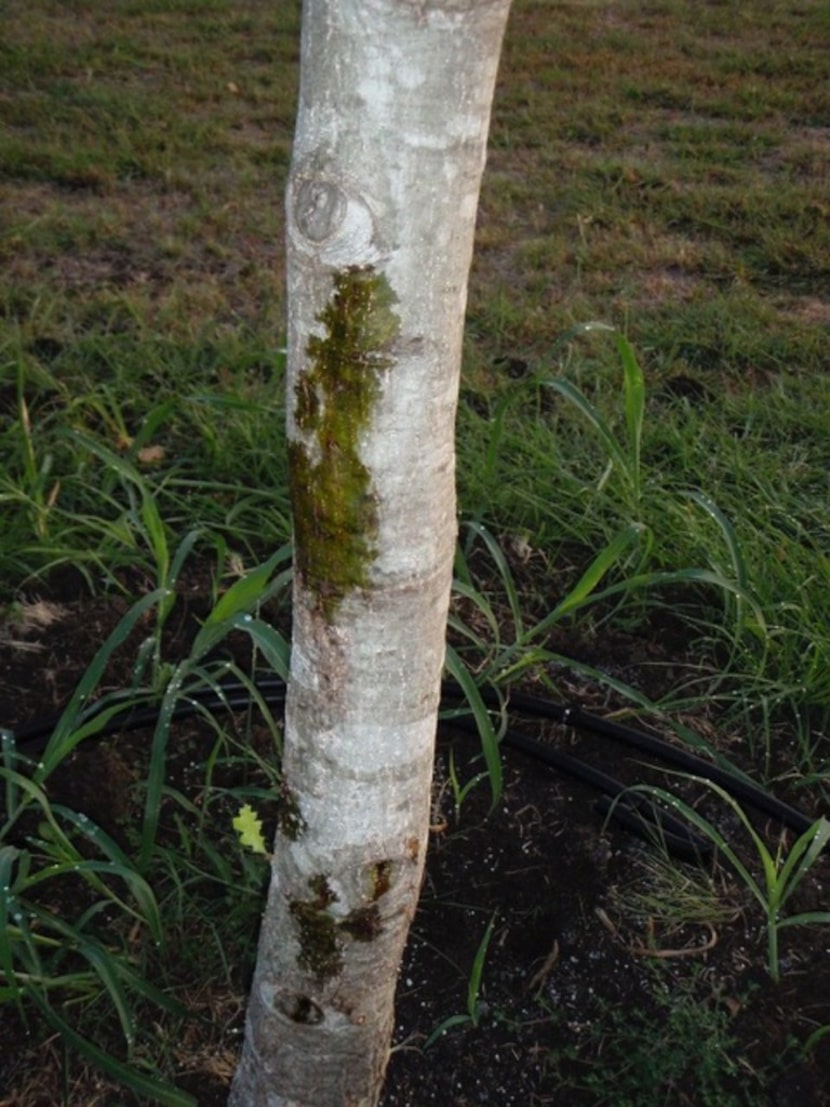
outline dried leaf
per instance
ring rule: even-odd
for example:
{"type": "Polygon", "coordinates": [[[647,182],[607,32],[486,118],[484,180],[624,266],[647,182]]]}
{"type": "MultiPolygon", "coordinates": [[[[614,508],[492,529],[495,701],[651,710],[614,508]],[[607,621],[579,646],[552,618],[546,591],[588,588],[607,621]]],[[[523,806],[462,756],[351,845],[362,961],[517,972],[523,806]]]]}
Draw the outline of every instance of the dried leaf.
{"type": "Polygon", "coordinates": [[[165,456],[165,450],[163,446],[159,445],[151,445],[140,449],[137,454],[138,461],[144,464],[149,464],[159,462],[163,460],[165,456]]]}

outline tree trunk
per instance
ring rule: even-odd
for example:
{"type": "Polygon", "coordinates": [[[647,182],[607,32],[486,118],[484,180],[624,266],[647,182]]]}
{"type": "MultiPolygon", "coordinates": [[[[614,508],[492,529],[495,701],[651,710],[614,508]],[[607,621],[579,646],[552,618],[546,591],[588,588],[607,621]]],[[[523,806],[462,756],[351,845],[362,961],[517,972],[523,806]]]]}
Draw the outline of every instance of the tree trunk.
{"type": "Polygon", "coordinates": [[[454,428],[468,272],[497,64],[509,0],[306,0],[303,16],[300,104],[288,196],[289,405],[288,430],[295,537],[294,626],[286,721],[281,814],[241,1057],[229,1100],[232,1107],[338,1107],[377,1104],[388,1057],[397,971],[420,888],[428,831],[434,742],[455,538],[454,428]]]}

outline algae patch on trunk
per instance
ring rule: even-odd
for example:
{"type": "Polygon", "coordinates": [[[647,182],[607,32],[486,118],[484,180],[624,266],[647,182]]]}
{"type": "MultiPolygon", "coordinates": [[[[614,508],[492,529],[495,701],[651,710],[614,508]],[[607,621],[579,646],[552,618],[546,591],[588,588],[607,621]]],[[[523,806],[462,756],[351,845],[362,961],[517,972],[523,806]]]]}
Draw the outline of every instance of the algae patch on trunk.
{"type": "Polygon", "coordinates": [[[392,348],[399,332],[399,320],[391,306],[397,301],[386,277],[371,268],[350,267],[335,274],[332,298],[317,318],[325,326],[325,335],[310,337],[307,346],[308,365],[295,384],[295,423],[301,438],[290,443],[289,455],[295,539],[295,568],[314,597],[329,622],[346,594],[368,584],[368,568],[376,554],[377,504],[369,472],[360,457],[359,442],[370,425],[383,374],[393,366],[392,348]]]}

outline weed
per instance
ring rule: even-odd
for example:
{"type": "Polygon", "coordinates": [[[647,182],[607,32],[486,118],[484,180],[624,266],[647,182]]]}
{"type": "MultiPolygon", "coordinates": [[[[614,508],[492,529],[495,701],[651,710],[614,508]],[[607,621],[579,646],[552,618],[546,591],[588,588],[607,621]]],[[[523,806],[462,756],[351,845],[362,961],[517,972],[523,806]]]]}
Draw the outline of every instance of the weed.
{"type": "Polygon", "coordinates": [[[783,909],[799,885],[816,863],[830,840],[830,823],[824,816],[818,819],[786,849],[783,836],[773,854],[768,847],[739,803],[712,781],[698,781],[720,798],[729,807],[748,834],[761,867],[762,880],[756,878],[721,831],[709,820],[684,801],[662,789],[648,785],[638,785],[631,789],[653,795],[678,811],[715,845],[746,889],[761,907],[764,916],[767,938],[767,969],[772,979],[777,982],[781,972],[779,945],[780,931],[786,927],[815,924],[830,924],[830,911],[806,911],[784,916],[783,909]]]}
{"type": "MultiPolygon", "coordinates": [[[[181,1020],[188,1012],[149,979],[164,961],[170,936],[200,926],[211,931],[210,911],[200,902],[205,887],[228,894],[233,917],[256,919],[263,871],[243,858],[244,881],[212,827],[211,813],[224,799],[213,782],[214,766],[230,742],[223,727],[206,709],[201,712],[218,734],[213,749],[204,760],[202,800],[195,805],[166,781],[167,749],[175,713],[182,701],[199,704],[202,691],[211,689],[222,703],[221,678],[234,670],[226,662],[206,664],[206,657],[234,630],[245,632],[270,669],[287,676],[287,644],[277,631],[254,614],[262,603],[285,587],[291,570],[274,573],[290,552],[285,548],[234,582],[218,599],[196,635],[188,658],[168,663],[161,653],[161,633],[176,601],[174,585],[194,542],[187,538],[172,557],[169,553],[168,534],[143,483],[120,462],[118,472],[135,483],[141,493],[141,517],[155,560],[161,585],[135,604],[100,647],[52,731],[38,763],[29,766],[7,735],[3,744],[4,825],[0,829],[0,958],[6,983],[0,993],[0,1002],[34,1007],[74,1050],[135,1093],[177,1107],[196,1100],[140,1068],[135,1055],[137,1005],[146,1001],[181,1020]],[[73,750],[142,704],[152,705],[155,719],[144,786],[144,809],[135,849],[128,853],[85,813],[49,802],[44,786],[73,750]],[[139,650],[136,678],[145,674],[143,655],[152,654],[151,684],[95,697],[107,666],[146,616],[156,615],[150,650],[139,650]],[[67,1007],[93,1009],[104,995],[119,1022],[128,1053],[126,1063],[68,1022],[67,1007]],[[49,886],[72,881],[81,905],[76,919],[64,917],[50,908],[49,886]],[[158,841],[162,807],[176,804],[172,820],[177,846],[158,841]],[[146,936],[142,967],[136,966],[132,946],[140,932],[146,936]],[[255,894],[239,897],[245,886],[255,894]]],[[[215,934],[214,949],[228,971],[228,937],[215,934]]],[[[262,702],[249,678],[251,704],[262,702]]],[[[272,789],[276,786],[273,770],[266,772],[272,789]]],[[[234,798],[247,795],[242,785],[234,798]]]]}
{"type": "Polygon", "coordinates": [[[453,1028],[466,1025],[476,1028],[487,1009],[480,997],[484,967],[495,924],[496,918],[493,914],[485,930],[474,957],[467,984],[466,1013],[451,1015],[442,1021],[433,1031],[425,1042],[424,1049],[428,1049],[437,1039],[453,1028]]]}
{"type": "MultiPolygon", "coordinates": [[[[555,659],[545,644],[554,627],[571,623],[576,614],[601,605],[612,610],[606,621],[659,600],[668,589],[700,590],[721,593],[729,623],[729,641],[733,655],[745,650],[748,637],[763,648],[769,636],[764,613],[752,587],[743,551],[731,522],[713,501],[700,491],[674,492],[657,486],[641,463],[647,389],[635,351],[622,335],[614,336],[623,372],[622,402],[626,432],[624,441],[617,437],[610,420],[568,379],[540,380],[566,398],[592,427],[609,458],[595,490],[615,500],[615,512],[629,521],[591,556],[551,608],[535,620],[527,620],[509,559],[491,532],[480,522],[469,523],[456,557],[455,604],[449,624],[459,643],[448,648],[446,664],[450,675],[460,684],[477,723],[494,800],[501,794],[501,772],[498,760],[498,736],[474,683],[503,687],[555,659]],[[711,567],[651,568],[651,563],[669,560],[656,545],[655,532],[643,519],[645,514],[671,515],[696,528],[699,524],[688,510],[691,503],[715,523],[729,559],[722,564],[710,543],[706,554],[711,567]],[[499,597],[499,612],[488,595],[475,585],[469,562],[477,539],[491,562],[499,597]],[[606,487],[614,470],[619,473],[620,487],[616,495],[606,487]],[[504,641],[508,630],[513,641],[504,641]]],[[[519,390],[510,393],[498,404],[485,464],[492,471],[504,435],[508,409],[515,404],[519,390]]],[[[587,334],[611,329],[592,324],[576,331],[587,334]]]]}
{"type": "Polygon", "coordinates": [[[580,1045],[549,1056],[548,1065],[557,1075],[559,1088],[592,1092],[596,1102],[613,1102],[621,1107],[645,1107],[682,1102],[692,1094],[694,1103],[704,1107],[741,1107],[762,1102],[761,1091],[733,1058],[734,1045],[728,1009],[713,993],[701,999],[695,978],[679,986],[654,971],[652,990],[654,1009],[633,1011],[608,1008],[592,1026],[584,1028],[580,1045]]]}
{"type": "MultiPolygon", "coordinates": [[[[28,834],[25,847],[7,844],[0,846],[0,957],[4,975],[0,1002],[34,1006],[66,1043],[137,1094],[174,1107],[183,1107],[196,1101],[171,1086],[124,1063],[79,1032],[67,1016],[68,1008],[89,1007],[106,995],[119,1022],[128,1050],[134,1045],[136,996],[180,1018],[185,1009],[134,968],[124,939],[129,923],[138,923],[158,946],[165,937],[159,906],[150,887],[116,843],[85,815],[49,803],[44,792],[14,768],[13,752],[7,746],[3,775],[7,797],[24,797],[42,819],[36,834],[28,834]],[[72,879],[84,893],[84,908],[75,921],[63,918],[48,908],[50,884],[72,879]],[[98,917],[113,912],[122,922],[122,948],[114,948],[112,936],[120,927],[112,927],[108,937],[99,933],[98,917]],[[85,847],[91,846],[98,856],[87,857],[85,847]]],[[[15,822],[19,810],[8,813],[15,822]]]]}
{"type": "MultiPolygon", "coordinates": [[[[623,483],[625,508],[636,521],[640,518],[642,491],[641,454],[643,426],[645,411],[645,384],[642,369],[631,345],[623,335],[615,334],[615,340],[623,370],[623,392],[627,442],[620,443],[610,426],[596,407],[566,379],[554,379],[543,382],[569,400],[594,428],[608,453],[609,463],[600,481],[600,490],[615,468],[623,483]]],[[[586,333],[596,329],[613,330],[597,323],[583,328],[586,333]]]]}

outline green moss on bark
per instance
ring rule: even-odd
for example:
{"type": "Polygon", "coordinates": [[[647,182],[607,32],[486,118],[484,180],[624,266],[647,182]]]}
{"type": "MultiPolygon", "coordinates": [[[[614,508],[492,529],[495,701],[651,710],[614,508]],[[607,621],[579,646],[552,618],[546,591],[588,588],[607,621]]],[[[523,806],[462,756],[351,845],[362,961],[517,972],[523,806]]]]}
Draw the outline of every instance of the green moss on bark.
{"type": "Polygon", "coordinates": [[[290,903],[290,911],[297,925],[300,945],[299,963],[321,981],[327,980],[338,974],[342,967],[342,950],[335,920],[328,909],[337,898],[323,875],[311,879],[308,884],[315,897],[310,900],[295,900],[290,903]]]}
{"type": "Polygon", "coordinates": [[[359,443],[371,422],[383,375],[393,366],[392,348],[399,332],[399,319],[391,307],[397,300],[385,276],[371,268],[352,267],[335,274],[333,296],[318,318],[325,328],[323,337],[311,336],[307,348],[309,364],[295,385],[295,422],[301,437],[288,446],[295,539],[295,568],[329,622],[346,594],[368,584],[368,569],[376,555],[377,505],[369,472],[360,457],[359,443]]]}
{"type": "Polygon", "coordinates": [[[335,917],[329,908],[338,900],[325,875],[316,875],[307,882],[313,898],[292,900],[288,906],[295,921],[300,945],[299,963],[321,981],[325,981],[337,975],[343,967],[343,935],[360,942],[370,942],[379,937],[383,929],[379,907],[374,903],[354,909],[342,918],[335,917]]]}
{"type": "Polygon", "coordinates": [[[356,941],[367,942],[375,940],[382,933],[382,924],[379,908],[373,904],[369,906],[354,909],[339,923],[339,929],[347,934],[356,941]]]}
{"type": "Polygon", "coordinates": [[[277,814],[277,825],[282,835],[291,841],[296,841],[306,829],[306,822],[302,815],[297,797],[291,788],[283,782],[280,787],[280,802],[277,814]]]}

